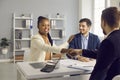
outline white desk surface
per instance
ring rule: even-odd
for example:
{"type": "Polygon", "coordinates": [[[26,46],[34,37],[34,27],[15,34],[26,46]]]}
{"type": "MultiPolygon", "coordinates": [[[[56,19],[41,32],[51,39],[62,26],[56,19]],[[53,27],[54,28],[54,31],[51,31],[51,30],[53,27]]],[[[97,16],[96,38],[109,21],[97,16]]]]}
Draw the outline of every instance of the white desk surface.
{"type": "Polygon", "coordinates": [[[55,69],[54,71],[49,73],[41,72],[40,69],[36,69],[32,67],[29,63],[33,63],[31,62],[18,62],[17,65],[17,69],[22,72],[22,73],[25,77],[27,79],[31,79],[46,78],[51,77],[62,76],[66,75],[79,74],[84,74],[91,73],[91,71],[87,71],[87,72],[83,70],[71,68],[69,68],[66,66],[73,64],[89,65],[94,65],[95,63],[95,61],[89,62],[83,62],[85,63],[76,60],[64,59],[66,60],[62,60],[60,61],[60,65],[59,69],[55,69]]]}

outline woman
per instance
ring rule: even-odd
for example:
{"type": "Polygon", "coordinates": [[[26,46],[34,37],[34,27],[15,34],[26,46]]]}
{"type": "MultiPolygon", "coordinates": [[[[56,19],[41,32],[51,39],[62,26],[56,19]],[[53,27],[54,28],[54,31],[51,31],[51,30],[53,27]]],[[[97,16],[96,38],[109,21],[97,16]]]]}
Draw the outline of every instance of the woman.
{"type": "Polygon", "coordinates": [[[31,40],[31,49],[29,57],[29,61],[41,61],[50,60],[51,58],[51,54],[52,56],[51,52],[54,53],[65,53],[69,50],[65,49],[63,49],[69,45],[68,44],[67,42],[60,46],[59,47],[55,46],[54,45],[52,40],[49,34],[50,26],[50,22],[48,18],[41,16],[39,17],[38,18],[37,26],[38,28],[38,34],[34,35],[31,40]],[[62,49],[62,46],[65,47],[63,48],[62,49]]]}

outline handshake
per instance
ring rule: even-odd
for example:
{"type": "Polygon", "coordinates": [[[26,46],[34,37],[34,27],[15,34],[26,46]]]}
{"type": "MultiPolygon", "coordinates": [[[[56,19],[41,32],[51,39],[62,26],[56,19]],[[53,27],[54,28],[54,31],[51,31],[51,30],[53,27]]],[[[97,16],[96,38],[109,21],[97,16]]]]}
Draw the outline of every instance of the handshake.
{"type": "Polygon", "coordinates": [[[73,56],[80,55],[82,54],[82,49],[67,49],[63,48],[61,51],[61,53],[65,53],[69,55],[75,57],[73,56]]]}
{"type": "Polygon", "coordinates": [[[78,60],[84,62],[88,62],[94,60],[94,59],[89,58],[81,56],[82,54],[82,49],[63,49],[62,48],[61,53],[66,53],[66,55],[68,58],[78,60]]]}

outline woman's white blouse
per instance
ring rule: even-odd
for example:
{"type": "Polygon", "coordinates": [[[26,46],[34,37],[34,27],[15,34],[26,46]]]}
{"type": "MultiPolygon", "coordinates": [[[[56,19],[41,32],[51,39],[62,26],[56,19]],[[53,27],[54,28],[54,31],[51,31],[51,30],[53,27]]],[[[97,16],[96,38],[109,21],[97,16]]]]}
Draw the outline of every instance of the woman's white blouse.
{"type": "Polygon", "coordinates": [[[46,45],[41,35],[39,34],[35,34],[37,35],[32,36],[31,40],[31,44],[30,53],[28,59],[28,61],[45,61],[46,52],[59,53],[60,53],[61,49],[63,48],[67,48],[68,47],[68,43],[66,42],[63,44],[59,46],[54,46],[56,45],[51,46],[47,44],[46,45]]]}

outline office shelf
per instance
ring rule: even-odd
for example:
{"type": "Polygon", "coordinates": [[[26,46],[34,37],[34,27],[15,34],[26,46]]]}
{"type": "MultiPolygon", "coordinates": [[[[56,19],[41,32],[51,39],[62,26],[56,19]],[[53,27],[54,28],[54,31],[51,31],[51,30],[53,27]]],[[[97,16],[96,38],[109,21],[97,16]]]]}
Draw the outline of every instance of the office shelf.
{"type": "Polygon", "coordinates": [[[54,17],[50,17],[49,20],[50,20],[50,24],[51,28],[50,33],[53,40],[62,40],[65,36],[65,32],[64,21],[65,21],[64,17],[58,17],[60,18],[54,17]]]}
{"type": "Polygon", "coordinates": [[[13,45],[14,43],[13,47],[13,51],[14,63],[17,61],[23,61],[24,53],[26,49],[30,48],[30,44],[32,33],[32,23],[33,19],[32,14],[25,14],[23,15],[22,13],[22,16],[14,13],[13,16],[13,45]]]}

